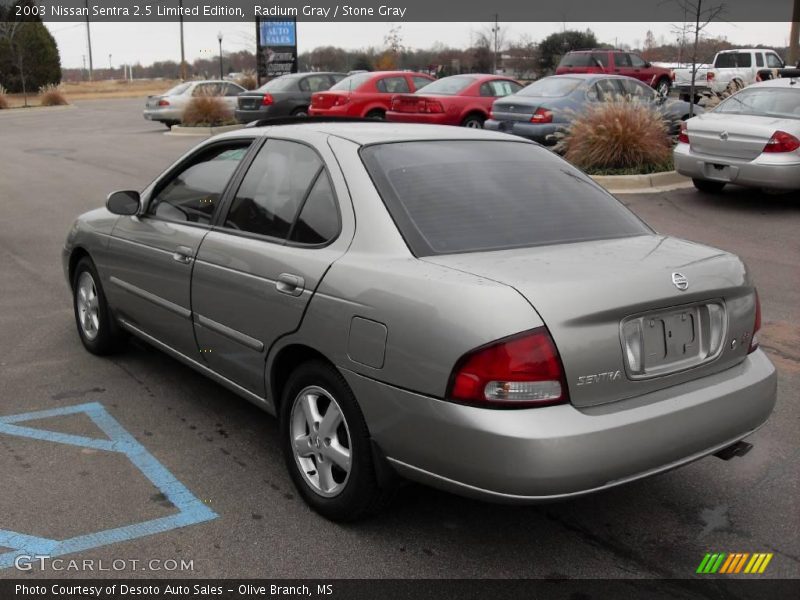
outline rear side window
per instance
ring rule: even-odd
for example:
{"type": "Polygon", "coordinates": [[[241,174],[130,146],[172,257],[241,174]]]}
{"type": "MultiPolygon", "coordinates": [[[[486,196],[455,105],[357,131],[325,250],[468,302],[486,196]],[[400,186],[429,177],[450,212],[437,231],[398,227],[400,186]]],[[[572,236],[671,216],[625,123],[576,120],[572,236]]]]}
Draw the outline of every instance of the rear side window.
{"type": "Polygon", "coordinates": [[[300,80],[299,86],[302,91],[312,92],[313,93],[328,90],[331,85],[329,77],[326,75],[312,75],[300,80]]]}
{"type": "Polygon", "coordinates": [[[417,256],[496,250],[641,235],[651,232],[640,220],[578,170],[547,150],[525,142],[487,141],[427,141],[384,144],[365,147],[361,152],[362,158],[386,206],[413,253],[417,256]]]}
{"type": "Polygon", "coordinates": [[[756,67],[760,67],[764,66],[764,62],[763,55],[762,53],[756,53],[756,67]]]}
{"type": "Polygon", "coordinates": [[[379,92],[386,93],[406,93],[410,92],[407,80],[401,76],[396,77],[388,77],[381,79],[376,82],[376,86],[379,92]]]}
{"type": "Polygon", "coordinates": [[[224,224],[227,228],[285,240],[292,226],[312,184],[323,170],[322,162],[313,150],[302,144],[280,140],[269,140],[256,157],[247,172],[232,203],[224,224]]]}
{"type": "Polygon", "coordinates": [[[567,53],[559,63],[559,67],[593,67],[602,66],[602,63],[595,57],[595,53],[581,52],[567,53]]]}
{"type": "Polygon", "coordinates": [[[733,68],[752,67],[752,58],[750,53],[736,52],[729,52],[727,53],[719,54],[716,59],[714,66],[717,68],[733,68]]]}
{"type": "Polygon", "coordinates": [[[324,244],[332,240],[337,234],[340,226],[339,221],[339,215],[330,181],[325,172],[320,172],[307,197],[296,222],[289,236],[290,240],[301,244],[316,245],[324,244]]]}

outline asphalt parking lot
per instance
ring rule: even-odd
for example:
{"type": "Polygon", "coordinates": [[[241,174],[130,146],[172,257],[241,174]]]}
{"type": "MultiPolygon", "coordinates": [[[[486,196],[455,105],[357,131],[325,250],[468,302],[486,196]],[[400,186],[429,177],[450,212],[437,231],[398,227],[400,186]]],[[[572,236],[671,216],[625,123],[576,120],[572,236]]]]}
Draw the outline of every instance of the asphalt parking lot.
{"type": "Polygon", "coordinates": [[[81,212],[101,205],[108,191],[142,187],[199,139],[164,136],[164,127],[141,119],[142,100],[89,101],[65,110],[3,111],[0,115],[0,343],[0,577],[87,577],[87,571],[18,570],[9,562],[15,548],[60,549],[66,558],[128,562],[124,568],[94,575],[150,577],[387,577],[690,578],[706,552],[774,552],[764,577],[800,577],[800,251],[800,194],[773,196],[750,190],[729,190],[716,197],[686,189],[620,198],[657,230],[736,252],[748,263],[761,295],[765,323],[760,343],[779,370],[779,401],[770,422],[750,439],[755,448],[744,458],[725,462],[711,456],[682,469],[579,500],[531,507],[510,507],[479,503],[414,485],[403,488],[387,512],[362,524],[334,525],[311,512],[294,491],[280,456],[274,419],[162,353],[137,343],[111,360],[92,356],[83,349],[75,332],[70,295],[61,271],[60,252],[70,223],[81,212]],[[163,494],[167,485],[185,491],[185,506],[174,506],[163,494]],[[192,562],[185,572],[161,570],[151,560],[192,562]]]}

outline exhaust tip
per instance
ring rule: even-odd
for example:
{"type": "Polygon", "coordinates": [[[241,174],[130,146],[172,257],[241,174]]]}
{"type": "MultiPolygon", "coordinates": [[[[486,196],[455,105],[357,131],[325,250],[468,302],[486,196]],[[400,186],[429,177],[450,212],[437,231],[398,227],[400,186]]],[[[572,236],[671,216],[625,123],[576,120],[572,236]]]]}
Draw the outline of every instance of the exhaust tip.
{"type": "Polygon", "coordinates": [[[736,457],[743,457],[753,448],[752,444],[743,441],[739,441],[715,453],[714,456],[723,460],[728,461],[736,457]]]}

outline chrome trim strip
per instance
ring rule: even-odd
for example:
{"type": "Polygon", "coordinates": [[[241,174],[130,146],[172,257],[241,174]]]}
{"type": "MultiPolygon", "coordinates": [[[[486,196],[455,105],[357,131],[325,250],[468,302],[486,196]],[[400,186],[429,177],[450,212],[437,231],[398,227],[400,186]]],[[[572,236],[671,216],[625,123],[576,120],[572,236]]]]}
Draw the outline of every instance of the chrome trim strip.
{"type": "Polygon", "coordinates": [[[221,375],[202,364],[167,345],[123,319],[118,319],[119,324],[127,330],[192,368],[266,411],[276,417],[275,405],[266,398],[263,398],[221,375]]]}
{"type": "Polygon", "coordinates": [[[570,499],[605,490],[677,468],[713,454],[749,436],[762,427],[764,423],[723,443],[667,464],[626,477],[610,481],[600,486],[574,492],[541,496],[529,496],[503,493],[478,487],[443,476],[387,456],[386,459],[401,470],[411,474],[410,479],[416,474],[421,481],[440,481],[442,486],[448,487],[452,490],[463,490],[461,493],[474,497],[480,497],[498,502],[515,503],[531,503],[570,499]]]}
{"type": "Polygon", "coordinates": [[[112,276],[109,279],[110,282],[134,295],[146,300],[180,316],[187,319],[191,318],[192,314],[190,310],[136,286],[112,276]]]}
{"type": "Polygon", "coordinates": [[[264,344],[259,340],[243,333],[212,320],[199,314],[195,313],[194,318],[195,323],[219,334],[247,347],[257,352],[262,352],[264,349],[264,344]]]}

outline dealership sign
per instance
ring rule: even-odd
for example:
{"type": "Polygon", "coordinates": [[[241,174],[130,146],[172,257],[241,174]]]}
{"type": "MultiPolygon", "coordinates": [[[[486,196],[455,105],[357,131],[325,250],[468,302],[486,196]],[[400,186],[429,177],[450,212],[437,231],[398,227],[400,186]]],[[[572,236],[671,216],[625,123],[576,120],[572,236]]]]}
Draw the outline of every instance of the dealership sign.
{"type": "Polygon", "coordinates": [[[263,79],[269,79],[286,74],[297,72],[297,49],[296,20],[276,20],[256,19],[257,35],[257,65],[259,82],[263,79]]]}

